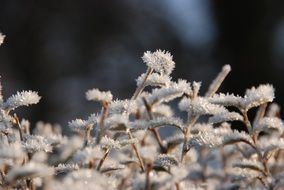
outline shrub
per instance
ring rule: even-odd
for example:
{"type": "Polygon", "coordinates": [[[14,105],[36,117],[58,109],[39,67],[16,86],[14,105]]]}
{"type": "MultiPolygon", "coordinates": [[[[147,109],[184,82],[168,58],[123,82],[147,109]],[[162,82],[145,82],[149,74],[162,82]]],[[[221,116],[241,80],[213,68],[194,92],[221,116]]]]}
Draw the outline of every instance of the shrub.
{"type": "Polygon", "coordinates": [[[0,184],[3,189],[97,189],[178,189],[284,189],[284,157],[283,153],[284,143],[283,136],[284,126],[282,121],[279,117],[279,108],[276,103],[271,103],[274,98],[274,89],[272,85],[265,84],[250,88],[246,91],[244,97],[231,94],[216,93],[231,69],[229,65],[225,65],[204,96],[199,94],[200,82],[188,82],[184,80],[173,81],[170,76],[175,66],[172,56],[169,52],[158,50],[154,52],[146,52],[142,58],[147,67],[147,71],[137,78],[137,88],[132,97],[124,100],[113,100],[113,96],[110,91],[104,92],[97,89],[87,90],[86,95],[87,100],[101,103],[102,109],[100,113],[95,113],[86,118],[73,120],[68,123],[70,129],[75,132],[70,136],[64,136],[61,132],[60,127],[39,122],[31,132],[29,122],[18,118],[14,111],[17,107],[37,104],[41,98],[37,92],[29,91],[18,92],[5,101],[0,90],[0,184]],[[173,109],[168,102],[179,99],[178,109],[187,113],[187,118],[181,118],[179,111],[173,109]],[[163,127],[172,127],[175,131],[162,139],[159,130],[163,127]],[[248,110],[258,107],[254,119],[248,117],[248,110]],[[242,131],[232,130],[242,123],[246,126],[246,130],[242,131]],[[148,86],[152,87],[151,92],[143,90],[148,86]]]}

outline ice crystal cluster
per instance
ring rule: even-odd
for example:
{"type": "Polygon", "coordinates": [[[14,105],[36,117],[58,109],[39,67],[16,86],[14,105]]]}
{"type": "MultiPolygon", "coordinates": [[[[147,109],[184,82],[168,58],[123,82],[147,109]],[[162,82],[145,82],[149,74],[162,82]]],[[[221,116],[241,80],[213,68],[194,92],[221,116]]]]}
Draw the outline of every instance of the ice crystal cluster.
{"type": "MultiPolygon", "coordinates": [[[[232,69],[226,64],[209,87],[205,96],[199,93],[201,82],[189,82],[183,79],[173,80],[170,75],[175,66],[172,56],[169,52],[158,50],[154,52],[147,51],[142,58],[147,68],[145,73],[137,78],[137,89],[129,99],[120,100],[113,98],[112,92],[95,89],[88,90],[85,95],[87,100],[96,102],[101,105],[101,111],[82,118],[71,119],[67,126],[74,132],[70,135],[63,135],[60,126],[40,122],[33,126],[26,120],[22,120],[14,113],[19,106],[27,106],[38,103],[41,97],[35,91],[25,91],[19,92],[6,99],[2,95],[2,87],[0,94],[0,189],[26,189],[33,190],[37,189],[58,190],[72,189],[121,190],[148,190],[195,189],[214,190],[261,189],[284,189],[284,125],[279,113],[279,106],[272,102],[274,98],[274,87],[269,84],[262,84],[246,90],[243,96],[218,92],[219,87],[232,69]],[[161,131],[165,127],[174,129],[168,136],[161,136],[161,131]],[[179,110],[172,107],[177,101],[179,110]],[[181,118],[182,112],[186,113],[187,118],[181,118]],[[245,126],[244,130],[232,130],[240,128],[245,126]]],[[[4,40],[1,34],[0,43],[4,40]]]]}

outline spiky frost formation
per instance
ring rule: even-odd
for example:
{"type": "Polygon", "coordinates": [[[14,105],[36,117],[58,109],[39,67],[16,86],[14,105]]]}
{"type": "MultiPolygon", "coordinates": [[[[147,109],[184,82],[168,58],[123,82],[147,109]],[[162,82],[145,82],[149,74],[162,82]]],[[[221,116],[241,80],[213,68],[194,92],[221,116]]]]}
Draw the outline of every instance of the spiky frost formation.
{"type": "Polygon", "coordinates": [[[96,88],[94,89],[89,90],[86,92],[86,96],[87,100],[91,101],[92,99],[92,101],[105,102],[111,102],[113,98],[113,96],[110,91],[100,91],[100,90],[96,88]]]}
{"type": "Polygon", "coordinates": [[[52,152],[52,147],[50,143],[45,138],[41,136],[28,135],[24,137],[24,142],[22,142],[22,145],[25,150],[30,153],[33,153],[41,151],[48,152],[52,152]]]}
{"type": "Polygon", "coordinates": [[[175,66],[175,62],[172,60],[172,56],[169,52],[160,50],[157,50],[153,53],[149,51],[145,52],[142,58],[144,62],[147,66],[151,68],[155,71],[163,75],[170,75],[173,70],[175,66]]]}
{"type": "Polygon", "coordinates": [[[17,92],[17,94],[13,95],[7,99],[7,100],[4,104],[5,109],[8,110],[13,110],[18,107],[23,106],[28,106],[33,104],[37,104],[41,98],[38,94],[38,92],[32,91],[23,91],[21,92],[17,92]]]}

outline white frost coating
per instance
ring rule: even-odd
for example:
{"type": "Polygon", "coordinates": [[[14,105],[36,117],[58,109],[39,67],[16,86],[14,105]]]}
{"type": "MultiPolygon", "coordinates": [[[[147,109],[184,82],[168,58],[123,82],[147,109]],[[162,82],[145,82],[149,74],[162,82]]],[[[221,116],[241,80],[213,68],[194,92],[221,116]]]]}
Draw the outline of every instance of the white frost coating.
{"type": "Polygon", "coordinates": [[[29,135],[28,135],[24,137],[24,142],[22,142],[23,149],[30,153],[33,153],[41,151],[48,152],[52,152],[52,148],[51,144],[47,141],[47,139],[41,136],[29,135]]]}
{"type": "Polygon", "coordinates": [[[197,97],[193,100],[192,100],[188,98],[184,98],[180,101],[179,106],[179,108],[181,111],[185,111],[192,115],[196,116],[197,115],[211,115],[228,113],[228,111],[225,107],[218,105],[209,103],[209,102],[206,98],[198,97],[197,97]]]}
{"type": "Polygon", "coordinates": [[[163,75],[170,75],[173,70],[175,66],[175,62],[172,60],[172,56],[169,52],[160,50],[157,50],[153,53],[149,51],[145,52],[142,58],[142,59],[147,66],[151,68],[155,71],[163,75]]]}
{"type": "Polygon", "coordinates": [[[121,147],[120,142],[112,139],[106,136],[104,136],[101,141],[101,143],[100,143],[102,148],[109,149],[120,149],[121,147]]]}
{"type": "Polygon", "coordinates": [[[108,102],[108,103],[112,101],[113,97],[113,96],[110,91],[100,91],[100,90],[96,88],[94,89],[88,90],[86,93],[86,99],[90,101],[90,100],[94,101],[103,102],[108,102]]]}
{"type": "Polygon", "coordinates": [[[275,91],[272,85],[267,84],[265,85],[259,85],[257,88],[253,87],[252,88],[247,90],[245,94],[244,98],[242,102],[242,107],[247,110],[253,107],[256,107],[260,105],[268,102],[272,102],[274,98],[274,91],[275,91]]]}
{"type": "Polygon", "coordinates": [[[259,132],[263,131],[268,132],[270,132],[272,130],[277,130],[280,135],[283,133],[284,128],[284,124],[281,119],[280,119],[276,117],[265,117],[261,119],[260,120],[260,121],[253,126],[253,130],[259,132]]]}
{"type": "Polygon", "coordinates": [[[192,93],[191,87],[190,84],[183,80],[178,80],[178,82],[177,83],[173,82],[169,87],[164,87],[157,89],[153,89],[152,93],[147,96],[147,98],[146,98],[150,105],[151,104],[158,104],[164,102],[168,102],[176,98],[180,97],[184,94],[191,95],[192,93]]]}
{"type": "Polygon", "coordinates": [[[210,123],[219,123],[227,121],[237,121],[237,120],[241,121],[243,120],[243,116],[236,112],[227,112],[225,113],[217,114],[213,116],[210,117],[208,121],[210,123]]]}
{"type": "Polygon", "coordinates": [[[89,124],[89,122],[85,120],[79,119],[74,119],[76,120],[72,120],[71,122],[68,122],[68,125],[70,129],[78,131],[85,130],[86,128],[89,124]]]}
{"type": "MultiPolygon", "coordinates": [[[[147,79],[144,84],[145,88],[147,86],[169,86],[169,85],[171,82],[171,78],[167,75],[162,75],[157,73],[154,73],[150,74],[147,78],[147,79]]],[[[142,84],[143,82],[145,77],[145,73],[143,74],[137,78],[136,83],[137,81],[137,86],[143,85],[142,84]]]]}
{"type": "Polygon", "coordinates": [[[33,104],[37,104],[41,98],[38,94],[38,92],[30,91],[23,91],[21,92],[17,92],[17,94],[13,95],[7,99],[7,100],[4,104],[5,109],[8,110],[13,110],[18,107],[23,106],[28,106],[33,104]]]}
{"type": "Polygon", "coordinates": [[[115,100],[110,103],[109,108],[109,113],[112,114],[120,114],[129,112],[130,113],[136,113],[136,112],[138,108],[137,102],[134,100],[130,100],[126,99],[124,100],[115,100]]]}
{"type": "Polygon", "coordinates": [[[211,103],[217,104],[225,106],[231,106],[240,107],[241,103],[243,99],[242,97],[234,95],[235,94],[226,94],[221,93],[217,94],[214,94],[212,97],[208,98],[208,101],[211,103]]]}

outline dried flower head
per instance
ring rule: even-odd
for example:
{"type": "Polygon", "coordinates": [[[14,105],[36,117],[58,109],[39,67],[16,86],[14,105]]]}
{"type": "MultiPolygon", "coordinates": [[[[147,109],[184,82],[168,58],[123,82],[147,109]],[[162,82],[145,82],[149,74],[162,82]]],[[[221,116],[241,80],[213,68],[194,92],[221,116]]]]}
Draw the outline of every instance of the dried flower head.
{"type": "Polygon", "coordinates": [[[99,89],[95,88],[96,89],[89,90],[86,92],[86,96],[87,100],[89,100],[101,102],[108,102],[108,103],[112,101],[113,96],[110,91],[100,91],[99,89]]]}
{"type": "Polygon", "coordinates": [[[173,60],[172,61],[172,56],[169,52],[160,50],[157,50],[153,53],[149,51],[145,52],[142,58],[144,62],[148,67],[153,69],[155,71],[163,75],[170,75],[173,70],[175,66],[175,64],[173,60]]]}

